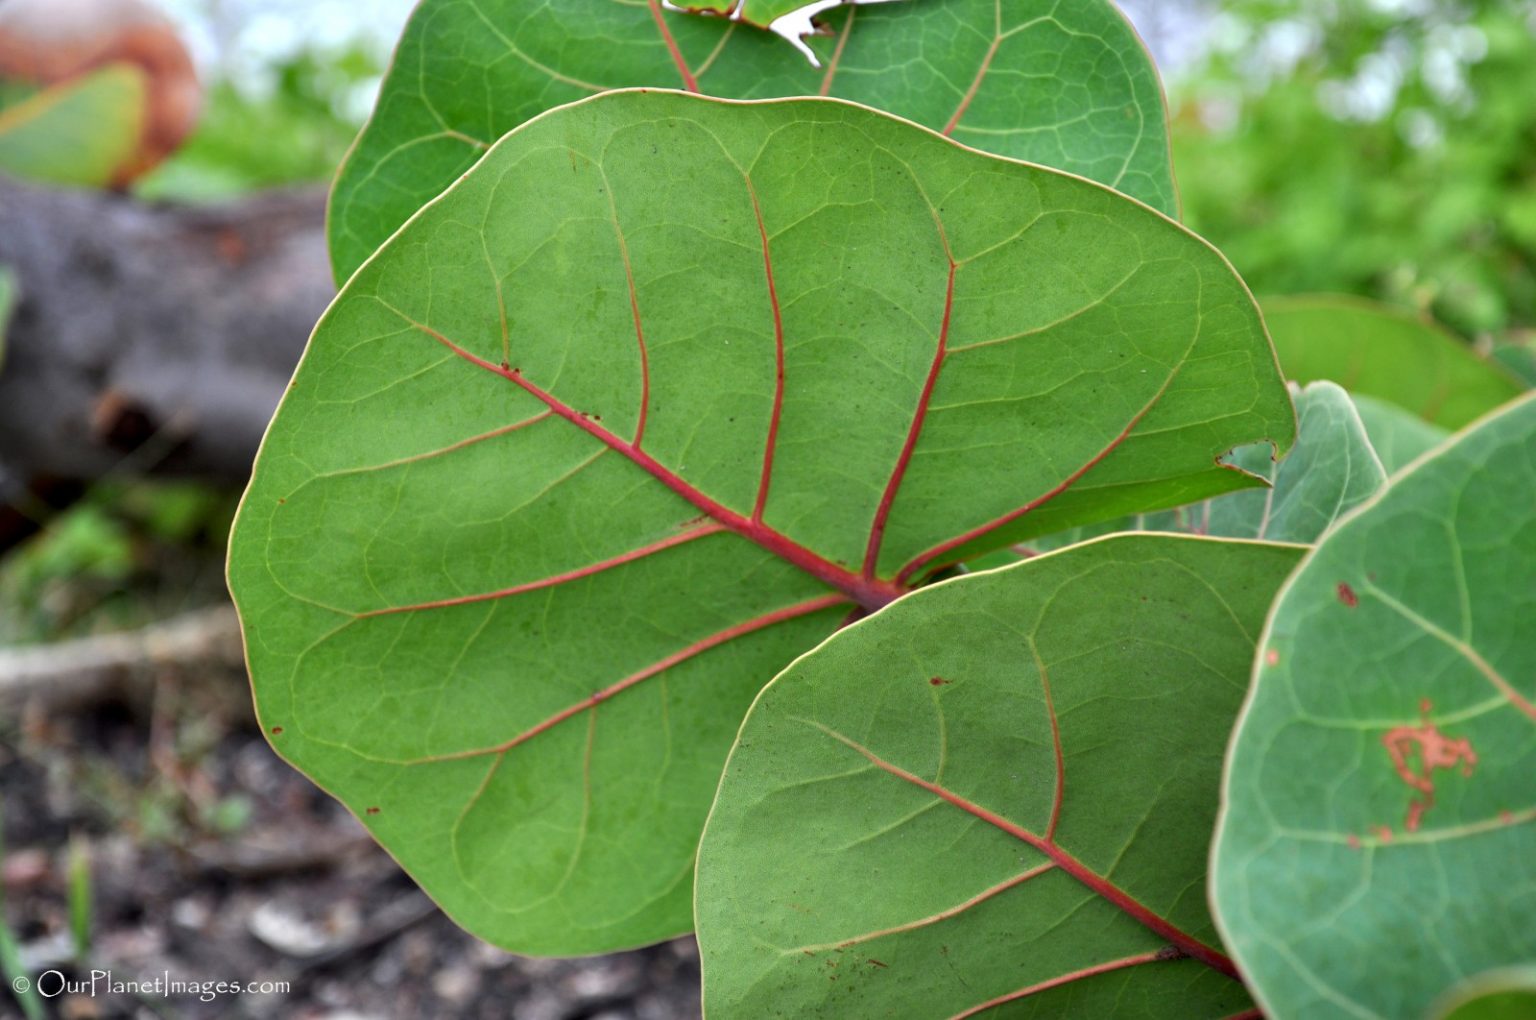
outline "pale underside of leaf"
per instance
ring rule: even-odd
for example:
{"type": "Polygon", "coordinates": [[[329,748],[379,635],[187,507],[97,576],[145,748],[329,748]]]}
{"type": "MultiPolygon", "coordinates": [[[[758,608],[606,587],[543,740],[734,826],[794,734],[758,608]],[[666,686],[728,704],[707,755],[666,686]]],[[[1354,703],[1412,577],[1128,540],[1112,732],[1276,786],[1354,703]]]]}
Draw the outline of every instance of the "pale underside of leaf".
{"type": "Polygon", "coordinates": [[[1301,1018],[1422,1016],[1436,998],[1470,973],[1536,957],[1536,646],[1531,625],[1536,613],[1536,398],[1528,397],[1480,421],[1401,471],[1385,491],[1339,523],[1288,583],[1273,611],[1229,762],[1211,886],[1224,934],[1262,1003],[1275,1015],[1301,1018]]]}
{"type": "Polygon", "coordinates": [[[1288,446],[1292,413],[1250,297],[1220,255],[1179,226],[1097,184],[975,153],[908,124],[849,104],[816,100],[734,105],[678,93],[609,94],[544,116],[512,135],[359,272],[321,323],[265,445],[231,545],[231,580],[246,627],[259,711],[278,748],[354,808],[446,909],[481,935],[527,952],[582,953],[653,940],[688,927],[687,878],[699,826],[737,721],[765,680],[855,612],[884,606],[943,565],[1049,527],[1255,484],[1215,461],[1232,444],[1267,437],[1288,446]]]}

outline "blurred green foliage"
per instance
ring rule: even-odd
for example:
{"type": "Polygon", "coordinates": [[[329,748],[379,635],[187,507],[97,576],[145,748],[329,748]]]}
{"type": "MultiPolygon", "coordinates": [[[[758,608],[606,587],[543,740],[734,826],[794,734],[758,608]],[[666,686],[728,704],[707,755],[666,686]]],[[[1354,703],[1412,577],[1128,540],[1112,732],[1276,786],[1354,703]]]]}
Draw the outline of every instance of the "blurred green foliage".
{"type": "Polygon", "coordinates": [[[1187,222],[1226,253],[1258,293],[1349,292],[1425,310],[1468,337],[1495,337],[1536,322],[1536,3],[1531,0],[1416,0],[1238,0],[1224,4],[1213,29],[1215,49],[1199,69],[1175,86],[1174,160],[1183,189],[1187,222]]]}
{"type": "Polygon", "coordinates": [[[382,70],[371,53],[360,44],[341,51],[305,50],[270,68],[263,87],[242,86],[223,77],[210,82],[200,123],[186,145],[136,188],[144,197],[192,200],[223,198],[258,189],[294,183],[323,182],[330,180],[361,124],[353,110],[358,94],[372,87],[382,70]]]}
{"type": "Polygon", "coordinates": [[[234,496],[193,482],[147,482],[111,480],[99,483],[69,511],[52,518],[38,535],[0,559],[0,645],[50,640],[96,631],[137,626],[222,595],[221,554],[234,509],[234,496]]]}

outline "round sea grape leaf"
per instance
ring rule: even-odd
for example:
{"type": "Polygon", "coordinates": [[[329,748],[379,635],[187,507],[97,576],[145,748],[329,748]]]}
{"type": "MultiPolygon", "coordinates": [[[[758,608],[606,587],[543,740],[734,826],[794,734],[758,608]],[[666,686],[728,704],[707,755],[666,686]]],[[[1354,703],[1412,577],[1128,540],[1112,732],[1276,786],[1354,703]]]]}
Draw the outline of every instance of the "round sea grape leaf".
{"type": "Polygon", "coordinates": [[[47,88],[0,111],[0,173],[45,183],[89,187],[106,187],[138,151],[147,109],[147,77],[139,67],[126,64],[111,64],[78,78],[47,88]]]}
{"type": "Polygon", "coordinates": [[[1479,975],[1467,981],[1442,1000],[1433,1012],[1433,1020],[1529,1020],[1536,1015],[1536,965],[1499,969],[1479,975]]]}
{"type": "Polygon", "coordinates": [[[1352,399],[1374,449],[1388,475],[1393,474],[1445,440],[1450,434],[1449,430],[1429,423],[1395,404],[1363,395],[1354,395],[1352,399]]]}
{"type": "Polygon", "coordinates": [[[1359,508],[1326,536],[1280,593],[1261,645],[1251,697],[1240,720],[1225,775],[1223,813],[1215,843],[1212,889],[1221,928],[1267,1015],[1287,1018],[1416,1017],[1468,974],[1536,959],[1536,552],[1536,395],[1485,418],[1395,476],[1383,494],[1359,508]]]}
{"type": "MultiPolygon", "coordinates": [[[[1292,389],[1298,418],[1297,442],[1289,455],[1277,463],[1267,443],[1241,447],[1224,460],[1270,482],[1270,488],[1245,490],[1184,507],[1124,517],[1041,537],[1022,549],[1001,551],[999,563],[1117,532],[1165,532],[1302,543],[1314,543],[1338,518],[1376,493],[1385,483],[1386,473],[1351,397],[1335,384],[1323,381],[1292,389]]],[[[1390,412],[1407,418],[1416,428],[1401,444],[1410,445],[1422,431],[1443,436],[1444,432],[1386,404],[1390,412]]]]}
{"type": "Polygon", "coordinates": [[[612,88],[639,86],[677,87],[740,100],[824,94],[864,103],[916,121],[986,151],[1049,165],[1106,183],[1173,216],[1178,205],[1169,157],[1165,104],[1156,70],[1133,29],[1110,0],[930,0],[841,7],[823,14],[829,34],[807,40],[822,64],[817,68],[783,38],[742,23],[669,10],[658,0],[568,0],[538,5],[519,0],[422,0],[408,23],[371,119],[339,173],[331,198],[328,233],[337,280],[344,280],[415,211],[459,177],[504,133],[545,110],[612,88]]]}
{"type": "Polygon", "coordinates": [[[787,668],[758,696],[733,747],[700,847],[696,902],[707,1014],[714,1018],[1036,1016],[1115,1020],[1229,1017],[1250,1003],[1216,937],[1202,890],[1224,749],[1242,699],[1257,638],[1272,598],[1305,547],[1166,535],[1123,535],[1092,541],[1015,565],[934,584],[841,631],[787,668]]]}
{"type": "Polygon", "coordinates": [[[1332,380],[1353,393],[1391,402],[1442,428],[1455,430],[1523,393],[1527,387],[1501,363],[1478,355],[1464,342],[1432,322],[1391,307],[1352,297],[1328,296],[1295,296],[1263,300],[1264,316],[1287,378],[1302,383],[1320,379],[1332,380]]]}
{"type": "Polygon", "coordinates": [[[525,953],[589,953],[658,939],[690,928],[689,879],[697,837],[735,728],[761,685],[856,611],[884,606],[947,565],[1057,522],[1066,526],[1260,483],[1216,462],[1223,450],[1267,437],[1284,450],[1292,443],[1293,412],[1252,298],[1221,255],[1176,223],[1100,184],[972,151],[902,120],[832,99],[734,103],[667,91],[610,93],[554,111],[513,132],[354,275],[320,323],[266,439],[231,539],[230,581],[244,624],[259,715],[281,753],[349,805],[449,913],[483,937],[525,953]]]}

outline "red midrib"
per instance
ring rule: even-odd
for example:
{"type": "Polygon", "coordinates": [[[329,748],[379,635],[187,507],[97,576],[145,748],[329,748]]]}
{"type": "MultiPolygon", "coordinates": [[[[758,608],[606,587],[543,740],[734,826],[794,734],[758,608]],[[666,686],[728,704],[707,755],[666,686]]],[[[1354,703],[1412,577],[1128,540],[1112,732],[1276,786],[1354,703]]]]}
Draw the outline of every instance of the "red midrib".
{"type": "Polygon", "coordinates": [[[663,41],[666,46],[686,89],[691,92],[699,92],[695,76],[689,68],[667,24],[660,0],[648,0],[649,9],[663,41]]]}
{"type": "Polygon", "coordinates": [[[860,754],[877,767],[896,777],[921,788],[1035,848],[1091,890],[1176,947],[1181,952],[1234,979],[1239,979],[1237,969],[1231,959],[1161,917],[1114,884],[1079,861],[1052,839],[1046,839],[966,799],[938,784],[924,779],[883,759],[864,746],[829,728],[815,724],[822,732],[860,754]]]}
{"type": "Polygon", "coordinates": [[[935,214],[948,263],[948,272],[945,298],[937,344],[906,438],[874,516],[867,542],[862,576],[867,579],[875,578],[880,550],[890,513],[916,446],[924,427],[933,392],[945,361],[953,304],[955,281],[958,266],[951,253],[942,223],[935,214]]]}
{"type": "Polygon", "coordinates": [[[765,274],[775,333],[775,391],[766,441],[758,491],[752,516],[753,522],[762,523],[768,497],[784,398],[785,370],[784,326],[774,276],[769,239],[754,184],[748,174],[745,178],[761,240],[765,274]]]}
{"type": "Polygon", "coordinates": [[[984,56],[973,80],[950,119],[942,130],[942,134],[949,136],[959,124],[976,95],[1002,42],[1002,35],[996,35],[984,56]]]}
{"type": "Polygon", "coordinates": [[[410,319],[397,311],[414,328],[435,340],[468,362],[510,381],[542,402],[553,412],[627,458],[691,504],[729,529],[843,593],[868,610],[879,609],[904,594],[907,589],[889,581],[866,578],[819,555],[763,523],[743,515],[721,504],[678,476],[643,450],[616,435],[528,380],[516,369],[505,369],[473,354],[428,326],[410,319]]]}

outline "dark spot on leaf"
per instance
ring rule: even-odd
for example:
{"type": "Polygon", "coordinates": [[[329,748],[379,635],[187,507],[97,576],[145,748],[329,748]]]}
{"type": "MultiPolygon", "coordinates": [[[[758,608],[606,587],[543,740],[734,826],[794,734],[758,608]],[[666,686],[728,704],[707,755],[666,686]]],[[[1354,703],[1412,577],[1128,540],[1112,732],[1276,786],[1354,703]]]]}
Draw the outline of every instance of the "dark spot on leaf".
{"type": "Polygon", "coordinates": [[[944,686],[952,682],[939,676],[934,676],[928,682],[933,686],[944,686]]]}
{"type": "Polygon", "coordinates": [[[377,806],[371,806],[366,809],[366,814],[370,816],[377,815],[381,809],[377,806]]]}
{"type": "Polygon", "coordinates": [[[277,501],[279,505],[285,505],[287,499],[283,498],[279,498],[277,501]]]}
{"type": "Polygon", "coordinates": [[[868,962],[873,965],[882,968],[888,968],[888,964],[873,958],[869,958],[868,962]]]}
{"type": "Polygon", "coordinates": [[[270,733],[275,736],[280,735],[284,732],[284,728],[281,726],[274,726],[270,728],[270,733]]]}
{"type": "Polygon", "coordinates": [[[1352,588],[1348,583],[1340,581],[1337,586],[1337,593],[1339,601],[1349,608],[1355,608],[1358,604],[1358,597],[1352,588]]]}

